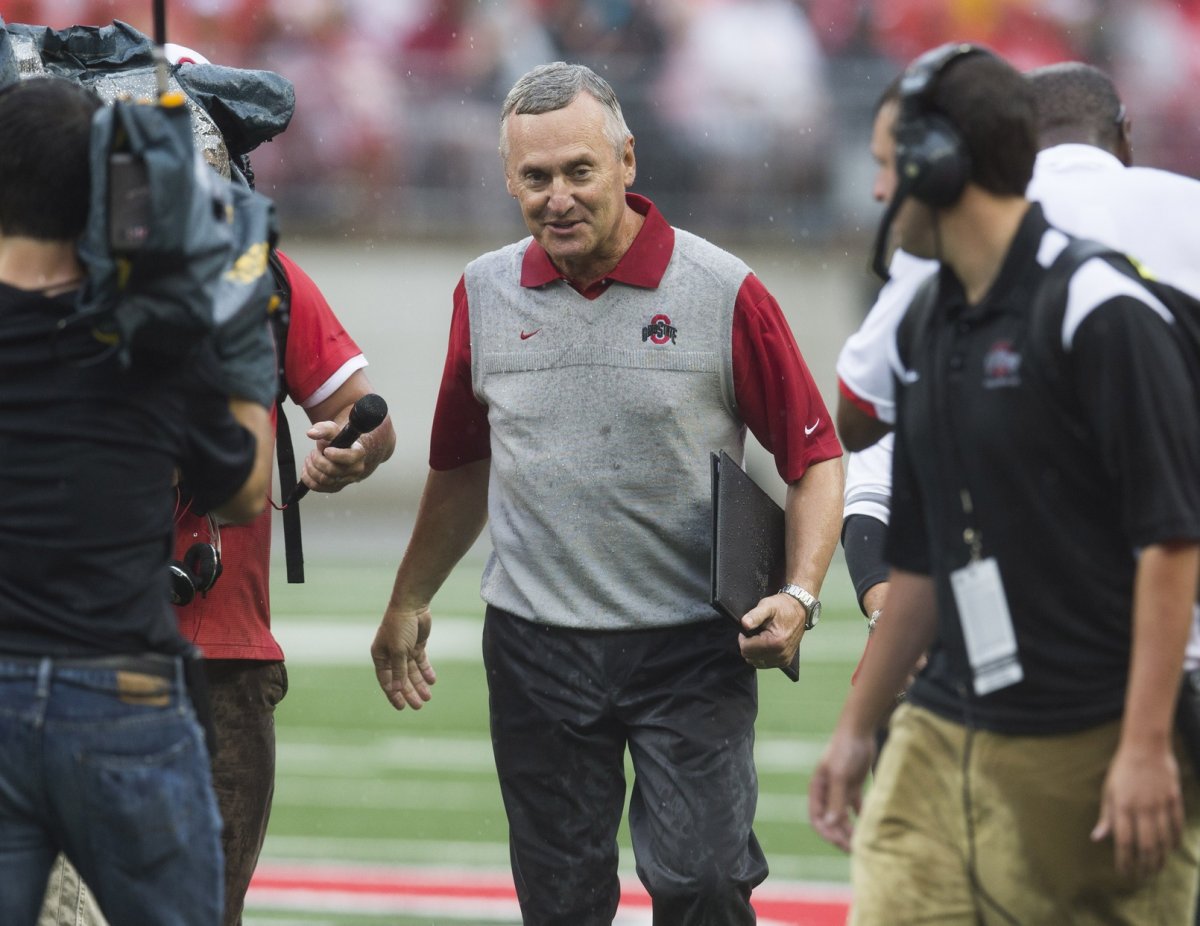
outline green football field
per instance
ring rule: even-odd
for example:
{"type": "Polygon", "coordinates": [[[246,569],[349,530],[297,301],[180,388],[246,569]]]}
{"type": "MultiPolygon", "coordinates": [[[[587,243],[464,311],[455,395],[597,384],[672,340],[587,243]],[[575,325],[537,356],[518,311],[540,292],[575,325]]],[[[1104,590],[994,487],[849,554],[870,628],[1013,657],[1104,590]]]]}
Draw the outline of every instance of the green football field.
{"type": "MultiPolygon", "coordinates": [[[[367,651],[390,589],[395,561],[341,565],[309,559],[306,584],[290,586],[277,573],[272,593],[275,629],[288,655],[289,692],[278,711],[278,773],[273,815],[259,873],[264,877],[289,866],[372,871],[398,866],[474,872],[495,877],[507,874],[506,830],[487,735],[487,695],[479,651],[483,608],[478,596],[479,562],[460,566],[435,601],[430,653],[439,677],[432,701],[420,712],[392,710],[377,687],[367,651]]],[[[771,879],[839,883],[848,879],[847,858],[818,839],[807,823],[806,794],[809,774],[831,730],[865,638],[865,625],[855,605],[843,564],[836,560],[824,590],[824,621],[803,641],[800,682],[793,684],[776,670],[761,673],[757,752],[760,792],[756,830],[771,865],[771,879]]],[[[465,924],[477,920],[331,909],[316,903],[278,902],[271,893],[256,889],[247,908],[246,924],[465,924]]],[[[632,850],[621,828],[622,876],[633,876],[632,850]]]]}

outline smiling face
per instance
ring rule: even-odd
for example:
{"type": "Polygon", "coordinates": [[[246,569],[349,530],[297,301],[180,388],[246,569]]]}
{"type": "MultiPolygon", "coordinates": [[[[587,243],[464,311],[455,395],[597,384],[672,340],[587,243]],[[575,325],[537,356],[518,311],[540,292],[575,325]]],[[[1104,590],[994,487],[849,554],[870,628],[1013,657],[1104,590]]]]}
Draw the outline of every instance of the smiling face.
{"type": "Polygon", "coordinates": [[[565,107],[538,115],[524,114],[509,116],[505,127],[507,150],[505,165],[507,191],[518,201],[527,227],[558,268],[574,282],[586,285],[602,277],[615,266],[634,239],[639,225],[638,216],[625,203],[625,191],[633,182],[636,172],[632,138],[626,138],[618,154],[606,126],[606,109],[586,91],[565,107]]]}

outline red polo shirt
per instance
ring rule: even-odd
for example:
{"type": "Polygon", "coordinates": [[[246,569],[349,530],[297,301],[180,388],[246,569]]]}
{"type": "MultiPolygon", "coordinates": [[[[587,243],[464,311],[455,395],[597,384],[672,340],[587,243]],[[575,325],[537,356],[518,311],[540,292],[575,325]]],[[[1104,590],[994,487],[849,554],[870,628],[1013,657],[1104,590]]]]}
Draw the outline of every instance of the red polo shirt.
{"type": "MultiPolygon", "coordinates": [[[[811,464],[842,455],[832,421],[778,303],[753,273],[748,273],[737,294],[733,316],[732,351],[734,386],[738,414],[761,444],[773,454],[779,474],[787,483],[797,480],[811,464]]],[[[448,351],[432,429],[430,466],[441,471],[490,457],[490,436],[486,408],[475,396],[471,381],[469,313],[465,283],[461,277],[455,290],[448,351]]],[[[673,253],[675,232],[650,200],[635,194],[626,194],[627,204],[646,218],[640,232],[610,274],[586,289],[575,287],[583,296],[594,300],[615,283],[653,289],[659,286],[673,253]]],[[[522,261],[521,286],[531,288],[572,282],[559,271],[537,241],[531,241],[522,261]]]]}

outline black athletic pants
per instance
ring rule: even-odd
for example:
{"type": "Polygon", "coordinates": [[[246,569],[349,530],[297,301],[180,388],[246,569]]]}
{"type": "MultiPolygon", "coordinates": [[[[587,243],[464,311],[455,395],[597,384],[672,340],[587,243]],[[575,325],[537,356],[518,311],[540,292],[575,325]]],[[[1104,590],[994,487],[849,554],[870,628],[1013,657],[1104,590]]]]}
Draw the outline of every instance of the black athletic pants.
{"type": "Polygon", "coordinates": [[[617,632],[577,631],[540,625],[488,607],[482,643],[489,686],[493,749],[509,824],[512,868],[526,926],[610,926],[619,902],[617,833],[625,800],[624,753],[628,747],[635,775],[630,801],[629,822],[638,875],[652,897],[655,926],[739,926],[756,922],[749,894],[767,875],[767,865],[751,828],[758,794],[753,749],[757,696],[755,672],[738,655],[736,625],[724,620],[664,629],[617,632]]]}

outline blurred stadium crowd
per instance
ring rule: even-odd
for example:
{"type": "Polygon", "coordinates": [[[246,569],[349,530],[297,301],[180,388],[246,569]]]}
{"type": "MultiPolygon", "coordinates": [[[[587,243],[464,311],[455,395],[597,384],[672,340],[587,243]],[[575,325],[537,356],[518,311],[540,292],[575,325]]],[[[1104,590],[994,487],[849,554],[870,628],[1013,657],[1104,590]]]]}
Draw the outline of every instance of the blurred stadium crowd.
{"type": "MultiPolygon", "coordinates": [[[[254,156],[254,168],[292,229],[381,235],[485,233],[520,222],[505,195],[496,153],[498,105],[514,79],[534,64],[560,58],[588,64],[614,84],[638,143],[638,190],[656,198],[668,216],[696,230],[820,241],[863,231],[875,218],[868,200],[870,167],[866,147],[873,103],[891,77],[918,52],[949,39],[985,43],[1023,69],[1067,58],[1088,61],[1112,73],[1134,117],[1138,162],[1196,175],[1200,114],[1189,91],[1200,77],[1200,0],[485,0],[168,0],[168,39],[198,49],[214,63],[276,70],[296,83],[297,111],[289,131],[254,156]]],[[[61,27],[121,20],[152,33],[151,0],[3,0],[5,20],[61,27]]]]}

